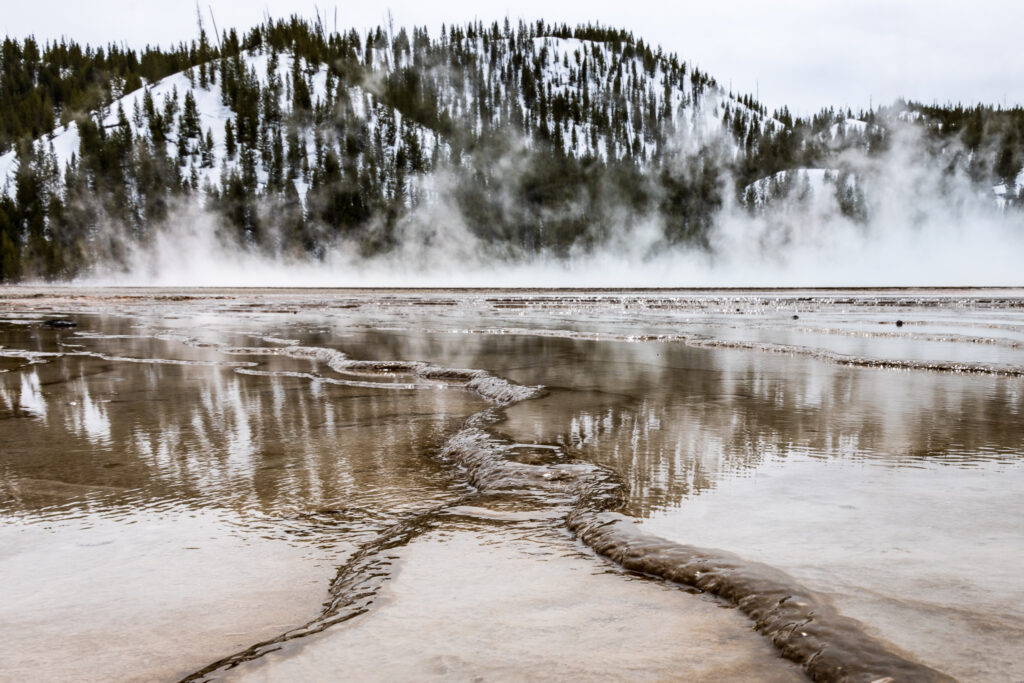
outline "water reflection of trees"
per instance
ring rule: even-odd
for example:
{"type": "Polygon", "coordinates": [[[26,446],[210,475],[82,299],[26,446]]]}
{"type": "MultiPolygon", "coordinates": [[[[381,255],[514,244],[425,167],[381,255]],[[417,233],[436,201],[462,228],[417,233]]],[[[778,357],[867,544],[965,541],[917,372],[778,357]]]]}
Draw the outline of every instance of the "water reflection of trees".
{"type": "MultiPolygon", "coordinates": [[[[425,360],[448,366],[482,368],[525,384],[542,384],[552,389],[548,397],[515,405],[502,429],[517,439],[564,443],[571,455],[609,464],[629,480],[639,513],[709,490],[725,477],[748,476],[767,459],[799,454],[843,461],[862,460],[893,467],[1017,462],[1023,449],[1022,380],[840,367],[800,357],[657,343],[602,342],[521,335],[425,334],[413,328],[391,331],[347,327],[340,331],[294,327],[280,333],[308,344],[340,348],[356,358],[425,360]]],[[[429,456],[446,432],[483,404],[465,392],[453,390],[392,391],[316,384],[302,378],[242,376],[227,368],[120,363],[93,358],[71,357],[0,374],[0,423],[4,436],[0,507],[30,510],[57,504],[112,506],[167,500],[268,511],[322,507],[403,506],[436,494],[452,474],[429,456]]],[[[238,361],[213,349],[144,337],[131,320],[111,318],[102,321],[103,332],[134,336],[103,340],[63,337],[67,341],[126,356],[238,361]]],[[[22,328],[0,330],[5,347],[58,350],[55,333],[22,328]]],[[[264,357],[265,369],[309,369],[305,361],[264,357]]]]}
{"type": "MultiPolygon", "coordinates": [[[[296,377],[241,375],[222,367],[112,362],[94,358],[72,356],[0,374],[0,426],[2,430],[0,508],[30,513],[53,507],[75,506],[115,514],[123,506],[157,506],[171,503],[273,512],[355,507],[400,509],[442,494],[452,475],[430,456],[447,433],[467,415],[481,408],[481,401],[459,390],[404,391],[333,386],[296,377]]],[[[180,351],[173,344],[152,339],[108,340],[123,356],[165,358],[180,351]]],[[[38,343],[27,330],[21,348],[38,343]]]]}
{"type": "Polygon", "coordinates": [[[638,344],[502,337],[499,349],[481,350],[475,362],[484,365],[490,352],[523,358],[570,359],[566,367],[542,368],[546,361],[540,360],[528,380],[556,387],[548,397],[511,408],[506,428],[514,438],[562,442],[572,455],[608,464],[628,479],[637,513],[681,502],[684,498],[713,488],[722,478],[747,476],[768,459],[799,455],[841,461],[862,461],[885,467],[957,466],[1007,466],[1020,462],[1024,449],[1024,383],[1020,379],[840,367],[799,357],[727,350],[702,350],[667,344],[638,344]],[[510,339],[521,347],[517,352],[509,348],[510,339]]]}

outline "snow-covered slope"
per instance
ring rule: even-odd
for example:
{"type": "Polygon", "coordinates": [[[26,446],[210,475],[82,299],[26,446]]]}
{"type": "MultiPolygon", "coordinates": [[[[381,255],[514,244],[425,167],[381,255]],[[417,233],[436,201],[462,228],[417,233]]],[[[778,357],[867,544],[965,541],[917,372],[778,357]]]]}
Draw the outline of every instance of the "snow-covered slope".
{"type": "Polygon", "coordinates": [[[829,131],[831,140],[832,139],[853,135],[863,136],[869,129],[869,125],[867,122],[851,118],[846,118],[845,120],[832,124],[829,131]]]}
{"type": "MultiPolygon", "coordinates": [[[[115,128],[123,114],[135,137],[148,135],[149,120],[144,111],[144,98],[149,95],[157,112],[174,111],[175,115],[167,137],[167,156],[179,159],[179,145],[185,145],[183,176],[197,178],[199,187],[219,187],[225,174],[240,169],[239,154],[227,155],[226,124],[235,120],[235,115],[227,104],[220,83],[209,83],[201,88],[194,68],[168,77],[123,96],[101,111],[93,113],[95,118],[104,128],[115,128]],[[188,94],[195,100],[201,137],[209,134],[214,143],[211,151],[212,163],[204,166],[197,138],[179,140],[177,120],[188,94]]],[[[243,59],[247,73],[264,89],[274,77],[282,86],[278,104],[284,114],[292,112],[292,103],[288,96],[292,89],[293,57],[281,54],[275,61],[268,52],[249,52],[243,59]]],[[[366,126],[371,137],[385,124],[401,130],[404,124],[400,113],[384,107],[373,93],[362,87],[346,88],[350,109],[366,126]]],[[[38,154],[49,156],[62,176],[79,153],[80,139],[78,124],[72,121],[33,143],[38,154]]],[[[307,84],[314,108],[329,98],[327,66],[311,68],[299,57],[298,71],[307,84]]],[[[0,156],[0,191],[12,195],[18,164],[17,153],[13,150],[0,156]]],[[[424,150],[441,144],[435,132],[415,124],[408,124],[424,150]]],[[[309,157],[314,158],[317,153],[314,127],[310,124],[299,131],[300,141],[309,157]]],[[[260,189],[265,188],[269,175],[267,164],[261,160],[256,168],[260,189]]],[[[392,136],[384,135],[384,152],[394,156],[398,141],[392,136]]],[[[301,198],[309,188],[307,179],[296,179],[295,186],[301,198]]],[[[329,94],[336,98],[338,91],[329,94]]]]}
{"type": "MultiPolygon", "coordinates": [[[[527,42],[526,55],[539,75],[530,94],[507,77],[516,56],[512,50],[500,49],[488,57],[482,38],[464,39],[464,49],[478,56],[484,88],[471,70],[431,67],[431,74],[440,85],[438,107],[460,122],[469,121],[474,134],[481,135],[486,129],[509,132],[517,122],[543,123],[550,140],[561,144],[565,153],[580,158],[590,155],[605,160],[630,154],[643,160],[679,144],[698,145],[712,138],[723,139],[737,148],[724,129],[723,116],[731,121],[740,117],[746,126],[756,126],[762,131],[783,129],[783,124],[749,107],[713,84],[669,74],[667,59],[660,55],[652,67],[639,55],[625,57],[606,43],[572,38],[538,37],[527,42]],[[585,103],[596,104],[601,120],[578,114],[585,103]],[[475,95],[480,91],[490,102],[487,118],[475,95]],[[536,92],[542,92],[546,104],[538,106],[536,92]]],[[[239,155],[227,155],[225,124],[235,119],[218,81],[199,86],[198,68],[171,76],[121,97],[93,117],[104,127],[115,128],[122,115],[129,123],[133,136],[147,136],[150,126],[144,105],[147,95],[158,113],[171,112],[166,147],[168,157],[181,159],[183,177],[199,187],[220,187],[226,175],[240,169],[239,155]],[[187,94],[195,100],[201,139],[179,140],[178,123],[187,94]],[[213,143],[205,164],[201,150],[207,135],[213,143]]],[[[381,141],[383,153],[393,159],[403,132],[416,136],[420,149],[446,157],[451,150],[437,130],[403,120],[402,113],[382,103],[381,81],[394,70],[413,66],[410,54],[395,56],[387,49],[370,49],[365,63],[370,73],[361,85],[339,86],[324,65],[312,66],[285,53],[273,57],[268,51],[251,51],[242,57],[247,75],[264,89],[272,82],[278,83],[278,107],[286,115],[292,111],[291,95],[295,73],[306,82],[314,110],[326,102],[332,109],[331,116],[341,116],[341,110],[364,126],[365,139],[381,141]]],[[[79,126],[72,122],[35,141],[37,154],[46,155],[62,174],[79,152],[79,126]]],[[[13,193],[13,180],[18,164],[14,150],[0,156],[0,192],[13,193]]],[[[315,126],[307,124],[298,131],[305,156],[312,159],[319,155],[315,126]]],[[[258,159],[256,174],[260,189],[268,183],[269,171],[265,156],[258,159]]],[[[303,198],[309,186],[309,177],[295,178],[295,188],[303,198]]],[[[525,144],[535,143],[527,133],[525,144]]]]}
{"type": "Polygon", "coordinates": [[[1007,185],[1006,183],[998,184],[993,187],[993,192],[996,198],[997,205],[1001,208],[1005,208],[1011,200],[1019,200],[1024,192],[1024,169],[1016,177],[1012,185],[1007,185]]]}
{"type": "Polygon", "coordinates": [[[820,168],[799,168],[790,170],[785,170],[758,180],[744,188],[744,199],[750,206],[763,207],[777,200],[795,201],[806,204],[810,203],[831,202],[836,196],[838,190],[853,191],[857,186],[856,176],[852,174],[843,175],[838,169],[820,168]]]}

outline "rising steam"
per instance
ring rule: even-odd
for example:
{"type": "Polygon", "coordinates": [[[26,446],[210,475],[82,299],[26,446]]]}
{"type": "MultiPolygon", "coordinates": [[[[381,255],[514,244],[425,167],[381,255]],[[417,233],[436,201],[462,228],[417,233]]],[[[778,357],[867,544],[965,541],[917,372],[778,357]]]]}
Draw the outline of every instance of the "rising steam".
{"type": "MultiPolygon", "coordinates": [[[[259,252],[220,235],[217,217],[195,204],[180,205],[146,245],[125,245],[127,267],[99,266],[79,282],[96,285],[367,287],[699,287],[746,286],[1010,286],[1024,284],[1018,259],[1024,251],[1024,215],[997,207],[991,194],[980,193],[964,170],[938,160],[955,158],[954,150],[930,152],[919,125],[892,120],[887,151],[876,155],[849,148],[837,158],[866,197],[866,220],[852,220],[840,210],[833,179],[810,189],[800,197],[770,202],[753,211],[733,200],[732,179],[721,180],[725,204],[715,217],[708,248],[667,244],[659,215],[635,215],[623,209],[614,219],[614,229],[593,249],[574,249],[566,258],[547,253],[526,255],[510,247],[498,248],[475,237],[452,199],[457,179],[439,170],[418,181],[428,200],[399,222],[395,249],[379,256],[363,257],[357,245],[340,239],[328,245],[319,260],[259,252]]],[[[517,154],[496,160],[509,184],[528,169],[529,155],[517,154]]],[[[728,145],[696,145],[682,138],[677,142],[686,154],[729,154],[728,145]]]]}

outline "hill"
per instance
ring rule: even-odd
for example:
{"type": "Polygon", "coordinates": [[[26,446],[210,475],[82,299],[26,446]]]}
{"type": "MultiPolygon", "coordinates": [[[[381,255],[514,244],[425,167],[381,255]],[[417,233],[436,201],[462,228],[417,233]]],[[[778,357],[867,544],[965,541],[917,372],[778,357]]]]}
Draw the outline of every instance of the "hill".
{"type": "Polygon", "coordinates": [[[64,42],[39,48],[32,40],[4,40],[0,77],[0,280],[73,278],[99,263],[116,264],[180,216],[181,207],[201,205],[222,237],[238,248],[298,259],[320,259],[332,245],[345,241],[367,257],[396,249],[408,240],[436,240],[436,223],[455,220],[495,258],[522,261],[541,255],[559,258],[595,249],[639,221],[656,221],[660,244],[710,250],[713,224],[724,209],[757,213],[807,195],[798,179],[812,176],[819,211],[834,210],[853,222],[872,220],[870,159],[886,160],[906,127],[913,128],[922,163],[937,164],[950,176],[964,176],[1004,211],[1019,205],[1024,112],[983,107],[927,107],[905,103],[869,112],[824,111],[806,120],[766,108],[750,96],[727,92],[712,76],[624,31],[591,25],[572,28],[535,23],[450,26],[434,37],[421,28],[326,34],[321,26],[294,19],[267,22],[241,37],[229,30],[212,42],[201,28],[199,39],[170,50],[91,49],[64,42]]]}

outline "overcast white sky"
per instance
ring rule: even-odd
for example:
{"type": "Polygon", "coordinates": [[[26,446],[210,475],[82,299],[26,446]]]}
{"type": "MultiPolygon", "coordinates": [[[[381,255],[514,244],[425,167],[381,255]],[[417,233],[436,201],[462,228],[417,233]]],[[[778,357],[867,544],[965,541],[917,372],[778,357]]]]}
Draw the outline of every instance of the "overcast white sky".
{"type": "MultiPolygon", "coordinates": [[[[478,18],[486,22],[510,17],[571,23],[593,21],[623,27],[710,72],[724,84],[752,94],[759,86],[761,98],[771,109],[786,104],[804,115],[827,105],[858,107],[889,102],[900,96],[927,102],[959,101],[1024,104],[1024,63],[1020,51],[1024,17],[1024,3],[1004,0],[978,0],[954,3],[941,0],[704,0],[700,2],[655,3],[636,0],[544,1],[477,0],[354,2],[319,1],[330,27],[337,7],[339,29],[352,26],[362,29],[382,22],[389,7],[398,25],[426,25],[434,35],[441,24],[478,18]]],[[[136,48],[148,43],[169,44],[195,36],[195,2],[120,0],[86,3],[78,0],[6,1],[0,17],[0,33],[21,37],[32,34],[41,40],[65,35],[92,44],[124,41],[136,48]]],[[[250,28],[268,10],[273,16],[314,15],[314,1],[200,0],[207,21],[211,5],[219,27],[250,28]]]]}

